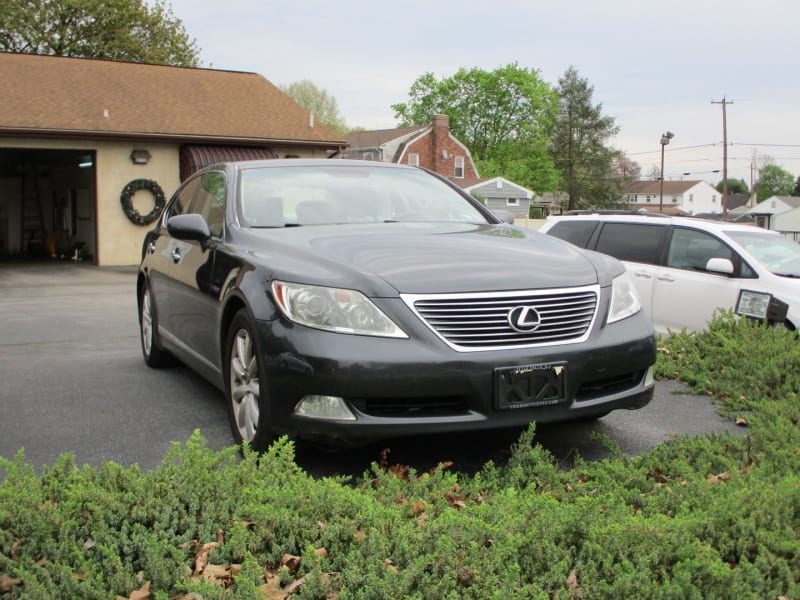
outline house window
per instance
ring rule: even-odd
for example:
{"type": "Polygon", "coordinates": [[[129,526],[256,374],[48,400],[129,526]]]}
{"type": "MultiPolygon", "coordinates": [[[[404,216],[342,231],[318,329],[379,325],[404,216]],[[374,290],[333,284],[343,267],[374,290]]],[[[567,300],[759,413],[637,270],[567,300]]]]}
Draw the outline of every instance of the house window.
{"type": "Polygon", "coordinates": [[[712,195],[712,203],[716,203],[716,199],[717,199],[716,195],[712,195]]]}
{"type": "Polygon", "coordinates": [[[412,166],[419,166],[419,154],[417,153],[410,153],[408,157],[408,164],[412,166]]]}
{"type": "Polygon", "coordinates": [[[651,196],[647,195],[649,196],[646,196],[646,203],[650,203],[651,201],[651,196]]]}
{"type": "Polygon", "coordinates": [[[455,163],[454,176],[457,178],[464,178],[464,157],[458,155],[455,159],[455,163]]]}
{"type": "Polygon", "coordinates": [[[693,202],[693,194],[690,194],[689,197],[689,202],[693,202]]]}
{"type": "Polygon", "coordinates": [[[506,201],[506,206],[509,207],[520,207],[519,198],[508,198],[506,201]]]}
{"type": "Polygon", "coordinates": [[[678,202],[678,198],[675,196],[673,196],[672,201],[673,203],[677,204],[678,202]]]}
{"type": "Polygon", "coordinates": [[[365,152],[363,155],[362,159],[365,160],[374,160],[374,153],[370,151],[371,152],[365,152]]]}

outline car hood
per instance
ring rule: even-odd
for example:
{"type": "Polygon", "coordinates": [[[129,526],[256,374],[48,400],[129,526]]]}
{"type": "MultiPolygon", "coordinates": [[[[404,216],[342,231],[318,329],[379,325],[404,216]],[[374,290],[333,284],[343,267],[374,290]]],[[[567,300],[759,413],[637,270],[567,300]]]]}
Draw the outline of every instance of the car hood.
{"type": "Polygon", "coordinates": [[[399,293],[448,293],[568,287],[610,282],[610,276],[598,277],[598,266],[607,261],[555,238],[505,225],[385,223],[377,224],[314,226],[260,230],[256,235],[261,241],[253,254],[270,267],[273,277],[307,283],[359,289],[372,296],[393,296],[399,293]],[[276,252],[289,259],[275,261],[276,252]]]}

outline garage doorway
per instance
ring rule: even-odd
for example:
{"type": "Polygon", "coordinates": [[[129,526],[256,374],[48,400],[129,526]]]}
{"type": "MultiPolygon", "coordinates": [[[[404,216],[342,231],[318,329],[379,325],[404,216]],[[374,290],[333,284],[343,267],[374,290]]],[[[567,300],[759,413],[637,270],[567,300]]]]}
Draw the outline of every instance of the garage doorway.
{"type": "Polygon", "coordinates": [[[0,259],[48,259],[96,261],[96,203],[95,152],[91,150],[62,149],[0,148],[0,259]]]}

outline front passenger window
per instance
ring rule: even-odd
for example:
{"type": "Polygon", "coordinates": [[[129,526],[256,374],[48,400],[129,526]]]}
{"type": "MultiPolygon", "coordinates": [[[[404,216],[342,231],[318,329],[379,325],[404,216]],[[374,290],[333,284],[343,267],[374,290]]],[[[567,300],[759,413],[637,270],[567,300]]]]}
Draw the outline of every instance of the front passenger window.
{"type": "Polygon", "coordinates": [[[705,271],[709,258],[721,258],[730,260],[735,265],[733,251],[725,244],[715,237],[704,232],[690,229],[676,228],[673,232],[667,259],[667,266],[680,269],[705,271]]]}

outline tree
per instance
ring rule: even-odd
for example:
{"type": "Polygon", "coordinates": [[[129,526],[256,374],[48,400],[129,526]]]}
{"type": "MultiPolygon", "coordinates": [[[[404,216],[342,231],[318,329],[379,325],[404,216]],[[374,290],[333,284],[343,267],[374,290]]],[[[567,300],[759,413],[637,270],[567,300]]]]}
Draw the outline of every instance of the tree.
{"type": "Polygon", "coordinates": [[[348,129],[344,119],[340,114],[336,99],[325,90],[318,87],[309,80],[301,80],[285,86],[280,86],[282,91],[338,134],[342,136],[347,133],[348,129]]]}
{"type": "Polygon", "coordinates": [[[639,180],[641,176],[641,166],[636,162],[628,158],[621,152],[616,152],[614,156],[612,167],[612,176],[616,179],[625,183],[639,180]]]}
{"type": "Polygon", "coordinates": [[[647,171],[646,175],[646,179],[652,181],[659,181],[661,178],[661,169],[657,164],[653,164],[647,171]]]}
{"type": "Polygon", "coordinates": [[[199,66],[198,48],[194,39],[190,39],[183,27],[182,21],[173,15],[171,8],[159,0],[150,6],[142,0],[3,0],[0,4],[0,51],[35,54],[104,59],[120,61],[193,67],[199,66]]]}
{"type": "Polygon", "coordinates": [[[795,186],[794,190],[791,195],[794,196],[800,196],[800,176],[798,176],[795,186]]]}
{"type": "MultiPolygon", "coordinates": [[[[748,194],[749,190],[747,185],[743,179],[734,179],[728,178],[727,183],[727,190],[729,194],[748,194]]],[[[717,191],[723,192],[724,186],[724,180],[721,180],[716,186],[717,191]]]]}
{"type": "Polygon", "coordinates": [[[778,165],[772,164],[768,164],[761,170],[759,179],[756,186],[757,196],[757,200],[760,202],[772,196],[786,196],[791,195],[795,188],[795,179],[793,175],[778,165]]]}
{"type": "Polygon", "coordinates": [[[604,145],[605,141],[617,133],[618,129],[612,117],[602,115],[602,104],[592,105],[593,88],[585,78],[580,78],[574,67],[569,67],[559,81],[558,91],[560,104],[560,117],[556,123],[551,143],[551,151],[562,178],[562,190],[568,194],[568,210],[581,206],[608,206],[617,202],[621,193],[621,185],[611,177],[615,152],[604,145]]]}
{"type": "Polygon", "coordinates": [[[541,79],[538,71],[520,67],[515,63],[488,72],[479,68],[461,69],[453,76],[438,79],[430,72],[421,76],[411,86],[408,102],[391,105],[402,127],[430,124],[435,114],[448,114],[451,133],[468,147],[482,175],[487,176],[502,175],[536,191],[555,191],[558,179],[557,174],[546,148],[557,110],[557,98],[551,87],[541,79]]]}

